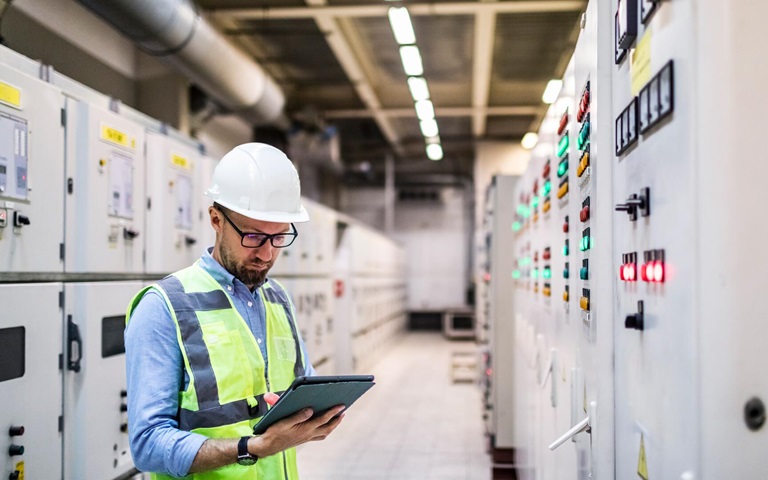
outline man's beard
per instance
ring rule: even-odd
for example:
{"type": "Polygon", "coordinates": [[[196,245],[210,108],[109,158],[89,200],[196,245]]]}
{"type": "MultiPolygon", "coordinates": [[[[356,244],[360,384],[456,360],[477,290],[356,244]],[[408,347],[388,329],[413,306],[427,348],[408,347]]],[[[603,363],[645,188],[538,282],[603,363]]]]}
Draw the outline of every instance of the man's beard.
{"type": "Polygon", "coordinates": [[[263,262],[256,260],[256,262],[249,262],[250,265],[259,267],[258,271],[257,269],[247,268],[247,264],[238,264],[230,250],[223,244],[220,247],[220,254],[223,267],[250,288],[259,286],[265,281],[266,277],[274,262],[263,262]]]}

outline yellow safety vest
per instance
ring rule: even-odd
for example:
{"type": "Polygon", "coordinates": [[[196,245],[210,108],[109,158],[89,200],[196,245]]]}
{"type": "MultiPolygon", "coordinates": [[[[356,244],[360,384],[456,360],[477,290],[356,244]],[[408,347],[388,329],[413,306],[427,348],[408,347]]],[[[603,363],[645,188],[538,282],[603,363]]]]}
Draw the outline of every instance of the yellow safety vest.
{"type": "MultiPolygon", "coordinates": [[[[300,346],[293,306],[283,288],[275,280],[270,280],[257,290],[266,310],[266,348],[269,361],[267,370],[257,341],[244,319],[237,311],[231,299],[216,280],[197,263],[175,273],[140,291],[132,300],[127,312],[126,325],[135,308],[148,290],[153,289],[161,294],[167,303],[176,327],[177,338],[190,384],[179,395],[179,428],[214,438],[238,439],[243,436],[252,435],[253,427],[269,408],[262,396],[267,392],[282,392],[288,388],[296,376],[305,374],[305,361],[300,346]]],[[[260,460],[254,466],[242,466],[235,463],[209,472],[191,474],[184,478],[196,480],[271,480],[275,479],[298,480],[295,448],[260,460]]],[[[152,479],[169,479],[174,477],[152,473],[152,479]]]]}

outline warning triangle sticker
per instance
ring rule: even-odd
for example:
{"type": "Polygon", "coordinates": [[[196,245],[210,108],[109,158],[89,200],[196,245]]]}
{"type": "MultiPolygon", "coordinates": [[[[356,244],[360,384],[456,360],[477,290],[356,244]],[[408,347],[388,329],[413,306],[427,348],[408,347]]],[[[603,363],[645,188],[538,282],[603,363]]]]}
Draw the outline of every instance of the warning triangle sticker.
{"type": "Polygon", "coordinates": [[[641,433],[640,447],[638,461],[637,472],[640,477],[645,480],[649,480],[646,459],[646,455],[644,441],[644,437],[641,433]]]}

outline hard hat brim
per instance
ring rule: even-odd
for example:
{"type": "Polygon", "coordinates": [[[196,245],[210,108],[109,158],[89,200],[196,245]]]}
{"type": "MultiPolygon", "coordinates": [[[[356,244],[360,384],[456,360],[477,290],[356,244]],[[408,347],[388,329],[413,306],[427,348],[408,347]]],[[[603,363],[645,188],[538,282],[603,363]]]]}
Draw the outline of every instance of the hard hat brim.
{"type": "Polygon", "coordinates": [[[300,206],[300,211],[291,213],[266,211],[256,211],[243,209],[233,205],[228,202],[216,200],[216,203],[232,211],[249,218],[260,221],[276,223],[303,223],[309,221],[309,216],[307,211],[303,205],[300,206]]]}

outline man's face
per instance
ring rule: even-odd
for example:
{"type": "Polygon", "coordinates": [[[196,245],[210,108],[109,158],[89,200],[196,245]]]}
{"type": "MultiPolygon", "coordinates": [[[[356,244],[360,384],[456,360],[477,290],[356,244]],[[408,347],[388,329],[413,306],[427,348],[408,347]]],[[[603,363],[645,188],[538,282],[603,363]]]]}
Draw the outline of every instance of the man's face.
{"type": "MultiPolygon", "coordinates": [[[[240,235],[226,219],[220,210],[210,206],[209,211],[211,223],[217,234],[213,254],[214,258],[227,270],[251,289],[262,284],[280,253],[280,249],[273,247],[268,239],[262,247],[250,248],[242,246],[240,235]]],[[[267,222],[251,219],[232,211],[222,209],[228,218],[244,233],[253,233],[276,234],[290,231],[290,224],[267,222]]]]}

